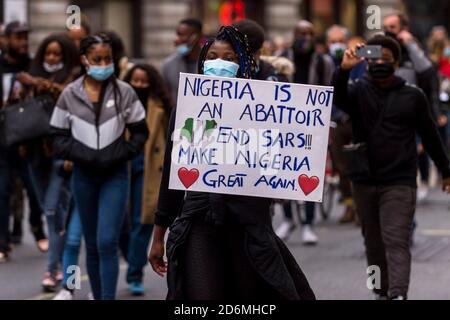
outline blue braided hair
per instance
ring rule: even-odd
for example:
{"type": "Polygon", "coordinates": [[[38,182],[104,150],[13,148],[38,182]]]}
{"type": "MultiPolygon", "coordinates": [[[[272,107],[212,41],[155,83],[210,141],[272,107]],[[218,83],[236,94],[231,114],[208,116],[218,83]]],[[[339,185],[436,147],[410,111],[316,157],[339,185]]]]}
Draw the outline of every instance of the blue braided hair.
{"type": "Polygon", "coordinates": [[[251,52],[247,36],[242,33],[236,28],[233,26],[222,26],[216,36],[208,40],[201,50],[198,63],[198,73],[203,75],[203,68],[207,53],[212,44],[216,41],[223,41],[229,43],[233,48],[238,58],[239,69],[237,76],[239,78],[243,78],[250,79],[254,78],[256,72],[257,66],[253,56],[251,52]]]}

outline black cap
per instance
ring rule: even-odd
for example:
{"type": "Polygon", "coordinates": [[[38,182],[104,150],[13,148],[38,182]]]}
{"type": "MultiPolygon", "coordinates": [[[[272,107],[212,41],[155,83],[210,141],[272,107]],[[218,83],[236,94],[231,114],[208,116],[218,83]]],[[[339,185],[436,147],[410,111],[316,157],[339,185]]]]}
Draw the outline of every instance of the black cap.
{"type": "Polygon", "coordinates": [[[6,25],[4,32],[5,35],[8,36],[12,34],[24,32],[29,32],[30,30],[27,24],[19,21],[12,21],[6,25]]]}

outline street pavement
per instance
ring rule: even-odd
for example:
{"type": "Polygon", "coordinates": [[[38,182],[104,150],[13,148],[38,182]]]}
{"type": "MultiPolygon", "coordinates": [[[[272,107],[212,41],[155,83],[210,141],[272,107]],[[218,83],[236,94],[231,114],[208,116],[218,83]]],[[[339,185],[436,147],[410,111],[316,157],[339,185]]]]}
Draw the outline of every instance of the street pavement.
{"type": "MultiPolygon", "coordinates": [[[[287,242],[288,246],[304,271],[318,299],[357,300],[374,299],[371,293],[366,286],[367,274],[362,237],[359,227],[353,224],[340,226],[337,221],[344,207],[336,204],[330,217],[326,222],[317,214],[316,231],[319,237],[319,244],[314,247],[304,247],[301,242],[301,227],[297,228],[287,242]]],[[[413,261],[409,299],[450,299],[450,207],[450,198],[436,189],[431,192],[427,201],[418,205],[417,214],[417,227],[413,252],[413,261]]],[[[46,264],[46,254],[39,253],[29,233],[27,233],[22,244],[15,247],[11,261],[0,265],[0,299],[51,299],[54,294],[43,294],[40,285],[46,264]]],[[[138,299],[160,300],[164,298],[167,290],[165,279],[158,276],[147,265],[145,281],[146,295],[138,299]]],[[[81,289],[76,291],[75,299],[88,299],[89,286],[84,265],[84,250],[80,257],[80,264],[82,271],[81,289]]],[[[129,295],[125,281],[126,265],[122,260],[117,295],[117,299],[137,299],[129,295]]],[[[275,228],[281,221],[281,214],[277,208],[274,220],[275,228]]]]}

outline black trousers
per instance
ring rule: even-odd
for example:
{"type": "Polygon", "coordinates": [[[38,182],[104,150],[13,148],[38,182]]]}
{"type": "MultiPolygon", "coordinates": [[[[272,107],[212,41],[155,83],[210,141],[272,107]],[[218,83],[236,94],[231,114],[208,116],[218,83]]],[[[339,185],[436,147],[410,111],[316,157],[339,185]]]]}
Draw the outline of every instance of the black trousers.
{"type": "Polygon", "coordinates": [[[192,224],[189,236],[185,244],[185,250],[179,266],[183,273],[185,298],[189,300],[245,300],[250,301],[259,300],[276,301],[281,300],[279,294],[262,279],[252,266],[245,251],[244,239],[245,234],[242,226],[229,222],[219,226],[215,226],[209,223],[205,222],[203,218],[196,218],[192,224]]]}

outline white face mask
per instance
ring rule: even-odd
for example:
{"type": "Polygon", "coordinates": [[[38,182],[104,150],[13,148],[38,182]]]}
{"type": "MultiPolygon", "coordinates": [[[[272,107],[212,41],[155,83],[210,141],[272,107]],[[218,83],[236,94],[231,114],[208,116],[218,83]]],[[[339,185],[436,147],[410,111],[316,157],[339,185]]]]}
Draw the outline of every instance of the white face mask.
{"type": "Polygon", "coordinates": [[[63,69],[64,65],[65,64],[61,62],[61,63],[51,65],[45,62],[44,61],[43,66],[44,70],[49,73],[54,73],[59,71],[63,69]]]}
{"type": "Polygon", "coordinates": [[[334,43],[330,45],[329,49],[330,53],[333,57],[340,58],[340,59],[343,58],[345,51],[347,48],[346,44],[342,43],[334,43]]]}

